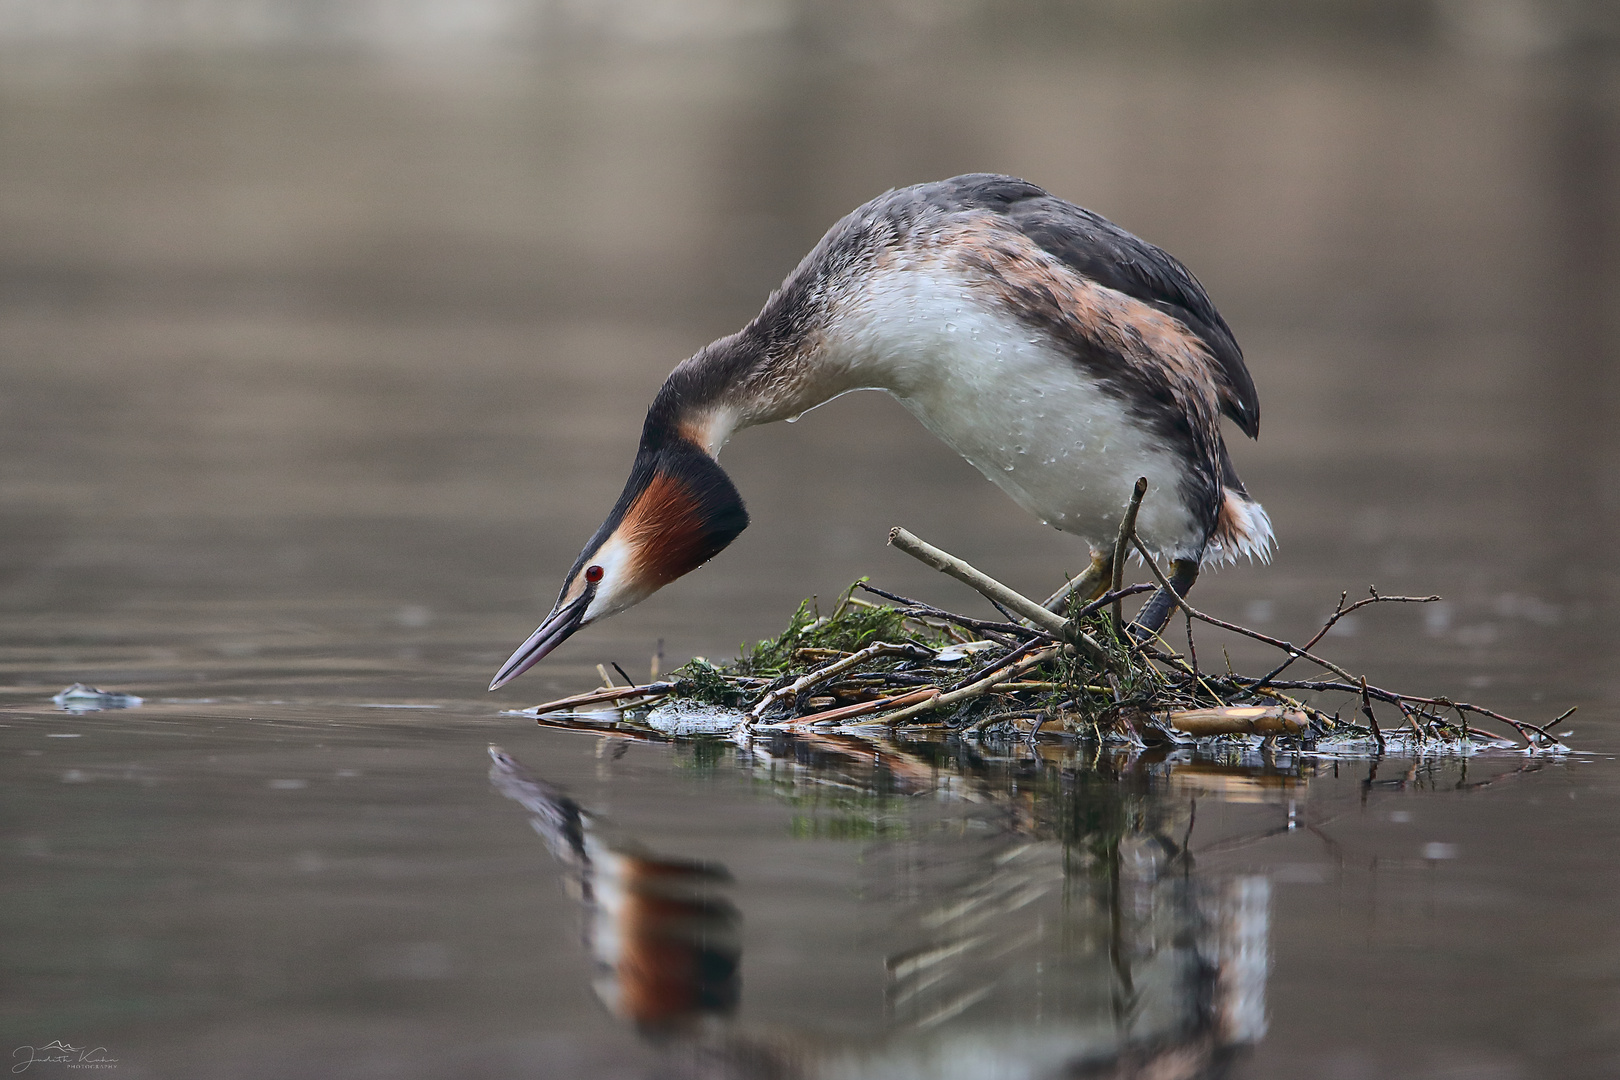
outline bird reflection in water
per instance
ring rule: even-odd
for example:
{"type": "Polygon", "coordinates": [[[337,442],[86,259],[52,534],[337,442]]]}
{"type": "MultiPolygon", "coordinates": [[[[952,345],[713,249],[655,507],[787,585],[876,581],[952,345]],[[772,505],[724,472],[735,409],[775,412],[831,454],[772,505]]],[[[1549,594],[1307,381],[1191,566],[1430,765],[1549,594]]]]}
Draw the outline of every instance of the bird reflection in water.
{"type": "Polygon", "coordinates": [[[531,812],[531,824],[566,871],[568,888],[585,909],[584,940],[599,967],[593,988],[611,1013],[650,1034],[668,1034],[706,1016],[722,1016],[734,1011],[739,999],[738,915],[734,906],[718,892],[731,878],[723,866],[663,857],[641,849],[631,840],[614,837],[604,823],[553,786],[536,777],[498,747],[491,747],[493,786],[531,812]]]}
{"type": "MultiPolygon", "coordinates": [[[[1065,768],[1034,761],[1014,776],[957,745],[906,746],[841,736],[775,734],[735,748],[735,763],[774,786],[835,791],[841,814],[849,812],[851,790],[864,791],[891,817],[897,801],[919,820],[891,835],[871,829],[860,853],[860,904],[882,906],[893,915],[881,943],[882,1033],[866,1038],[796,1030],[722,1021],[739,1003],[739,913],[717,893],[729,877],[720,867],[667,858],[642,849],[494,747],[493,785],[532,813],[534,826],[565,868],[584,908],[587,943],[601,968],[596,991],[611,1011],[649,1034],[688,1036],[663,1041],[669,1055],[658,1075],[717,1077],[1135,1077],[1165,1080],[1219,1077],[1239,1050],[1264,1035],[1270,887],[1260,876],[1208,879],[1194,874],[1186,844],[1193,827],[1189,771],[1130,759],[1065,768]]],[[[1298,783],[1278,770],[1205,765],[1217,788],[1298,783]]],[[[833,831],[858,836],[852,822],[833,831]]]]}

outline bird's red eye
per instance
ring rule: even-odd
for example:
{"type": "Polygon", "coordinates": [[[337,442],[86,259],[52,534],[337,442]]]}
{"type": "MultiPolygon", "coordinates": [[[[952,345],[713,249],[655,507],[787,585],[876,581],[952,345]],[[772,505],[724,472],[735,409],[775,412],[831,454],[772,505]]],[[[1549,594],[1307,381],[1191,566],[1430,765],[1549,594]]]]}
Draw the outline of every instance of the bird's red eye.
{"type": "Polygon", "coordinates": [[[585,578],[587,582],[594,584],[600,582],[604,574],[603,568],[598,565],[590,565],[585,572],[585,578]]]}

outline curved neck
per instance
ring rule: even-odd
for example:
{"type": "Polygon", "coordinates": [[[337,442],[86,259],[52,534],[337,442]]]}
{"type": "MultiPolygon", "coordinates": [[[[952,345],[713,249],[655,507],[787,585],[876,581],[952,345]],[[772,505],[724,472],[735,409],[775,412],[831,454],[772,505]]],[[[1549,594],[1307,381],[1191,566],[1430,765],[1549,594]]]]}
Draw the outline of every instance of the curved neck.
{"type": "Polygon", "coordinates": [[[846,366],[834,363],[814,342],[814,334],[773,339],[755,325],[710,344],[674,369],[659,391],[649,409],[642,442],[645,449],[671,437],[682,438],[715,455],[736,430],[794,417],[856,387],[846,366]]]}
{"type": "Polygon", "coordinates": [[[757,365],[756,351],[739,334],[717,340],[680,364],[669,374],[648,408],[639,452],[651,453],[669,441],[679,440],[696,445],[714,457],[738,426],[741,412],[736,403],[737,384],[757,365]]]}

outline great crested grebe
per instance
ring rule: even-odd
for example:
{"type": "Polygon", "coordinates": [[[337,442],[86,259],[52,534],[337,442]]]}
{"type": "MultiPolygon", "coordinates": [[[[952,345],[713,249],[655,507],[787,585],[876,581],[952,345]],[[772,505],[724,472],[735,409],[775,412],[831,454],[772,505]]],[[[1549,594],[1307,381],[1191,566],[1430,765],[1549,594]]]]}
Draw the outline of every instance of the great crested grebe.
{"type": "MultiPolygon", "coordinates": [[[[1092,547],[1092,584],[1105,579],[1113,541],[1138,476],[1150,481],[1135,527],[1145,546],[1174,563],[1173,584],[1184,593],[1204,563],[1269,557],[1274,535],[1264,509],[1249,497],[1230,460],[1220,429],[1223,413],[1251,438],[1258,436],[1259,401],[1238,344],[1195,277],[1178,260],[1100,217],[1012,176],[973,174],[887,192],[835,223],[746,327],[707,346],[674,368],[648,410],[637,454],[621,497],[570,569],[552,613],[500,668],[489,689],[509,683],[582,627],[628,608],[717,555],[749,524],[741,498],[714,456],[740,428],[793,418],[853,389],[883,389],[1025,509],[1092,547]]],[[[1161,591],[1137,618],[1150,631],[1162,626],[1173,604],[1161,591]]]]}

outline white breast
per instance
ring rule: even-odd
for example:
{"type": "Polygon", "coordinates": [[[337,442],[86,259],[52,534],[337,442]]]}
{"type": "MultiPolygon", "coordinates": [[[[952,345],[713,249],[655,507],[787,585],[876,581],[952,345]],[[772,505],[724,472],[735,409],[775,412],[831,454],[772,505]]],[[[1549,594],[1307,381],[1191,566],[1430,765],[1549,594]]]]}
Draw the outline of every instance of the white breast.
{"type": "Polygon", "coordinates": [[[1150,485],[1139,516],[1138,529],[1148,547],[1171,557],[1196,557],[1205,537],[1179,495],[1180,462],[1070,357],[1043,340],[1041,333],[976,300],[968,282],[948,272],[901,266],[863,279],[860,295],[841,305],[824,345],[826,360],[846,372],[847,386],[886,389],[934,433],[1041,521],[1079,537],[1095,548],[1111,544],[1136,479],[1145,475],[1150,485]]]}

